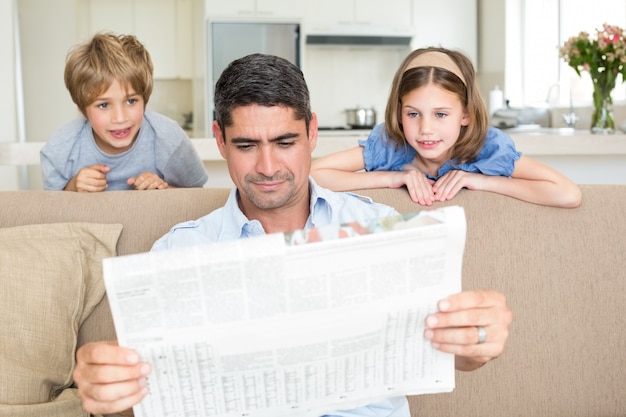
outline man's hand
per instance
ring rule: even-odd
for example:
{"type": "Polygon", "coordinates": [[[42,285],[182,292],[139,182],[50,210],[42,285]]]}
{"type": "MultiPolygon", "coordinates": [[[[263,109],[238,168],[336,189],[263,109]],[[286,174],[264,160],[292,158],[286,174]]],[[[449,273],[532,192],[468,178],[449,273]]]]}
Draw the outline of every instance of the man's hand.
{"type": "Polygon", "coordinates": [[[512,314],[507,305],[504,294],[494,291],[465,291],[445,298],[438,303],[439,312],[426,317],[426,326],[425,337],[430,340],[436,349],[456,355],[456,367],[460,370],[472,370],[499,356],[503,351],[509,332],[508,328],[512,320],[512,314]],[[486,338],[481,342],[479,328],[484,328],[486,338]]]}
{"type": "Polygon", "coordinates": [[[73,375],[74,380],[77,385],[83,408],[93,414],[100,414],[117,413],[129,409],[143,399],[148,392],[146,376],[151,372],[150,364],[141,361],[137,353],[132,350],[120,347],[114,342],[95,342],[84,345],[77,351],[76,358],[77,362],[73,375]]]}

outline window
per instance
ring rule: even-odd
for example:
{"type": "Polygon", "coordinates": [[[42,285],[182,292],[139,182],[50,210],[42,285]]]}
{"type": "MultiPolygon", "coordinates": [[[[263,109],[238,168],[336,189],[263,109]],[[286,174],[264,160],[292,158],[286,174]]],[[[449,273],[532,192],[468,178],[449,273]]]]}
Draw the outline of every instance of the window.
{"type": "MultiPolygon", "coordinates": [[[[569,37],[578,35],[580,31],[587,31],[592,37],[596,34],[595,30],[605,23],[626,28],[626,2],[621,0],[507,0],[506,10],[505,90],[512,106],[520,106],[541,103],[564,107],[571,105],[580,106],[592,105],[592,83],[587,72],[580,76],[559,57],[558,49],[569,37]]],[[[618,80],[613,96],[614,102],[626,100],[626,86],[618,80]]]]}

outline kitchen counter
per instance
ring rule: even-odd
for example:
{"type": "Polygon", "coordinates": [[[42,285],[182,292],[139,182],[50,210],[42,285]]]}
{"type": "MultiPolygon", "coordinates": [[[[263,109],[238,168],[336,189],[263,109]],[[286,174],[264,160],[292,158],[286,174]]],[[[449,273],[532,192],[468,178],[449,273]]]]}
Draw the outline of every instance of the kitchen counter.
{"type": "MultiPolygon", "coordinates": [[[[571,134],[537,133],[533,132],[525,133],[512,133],[511,135],[519,151],[528,156],[547,155],[561,156],[568,155],[621,155],[626,156],[626,134],[620,133],[609,135],[598,135],[592,134],[585,130],[581,130],[571,134]]],[[[318,143],[313,156],[318,157],[342,150],[357,146],[358,140],[367,138],[369,131],[365,130],[353,131],[347,130],[345,131],[320,131],[318,137],[318,143]]],[[[192,141],[203,159],[209,161],[222,159],[217,149],[214,138],[193,138],[192,141]]]]}
{"type": "MultiPolygon", "coordinates": [[[[579,184],[626,184],[626,134],[621,132],[610,135],[595,135],[586,130],[571,131],[557,135],[557,129],[540,132],[510,132],[519,151],[558,170],[579,184]]],[[[318,144],[313,154],[314,158],[357,146],[358,140],[367,138],[369,130],[343,130],[339,131],[319,131],[318,144]]],[[[209,170],[210,182],[231,184],[225,168],[225,164],[218,151],[213,138],[191,139],[209,170]]]]}
{"type": "MultiPolygon", "coordinates": [[[[510,132],[517,147],[523,154],[538,160],[560,171],[579,184],[626,184],[626,135],[622,132],[610,135],[592,135],[589,131],[580,130],[563,134],[554,134],[557,130],[549,130],[549,132],[510,132]]],[[[225,162],[219,153],[214,138],[191,138],[192,142],[205,164],[209,173],[209,186],[223,186],[230,187],[232,183],[229,177],[225,162]]],[[[358,140],[367,138],[370,130],[343,130],[341,131],[320,131],[317,146],[313,154],[314,158],[357,146],[358,140]]],[[[39,151],[45,142],[30,142],[24,143],[0,142],[0,166],[39,165],[39,151]]]]}

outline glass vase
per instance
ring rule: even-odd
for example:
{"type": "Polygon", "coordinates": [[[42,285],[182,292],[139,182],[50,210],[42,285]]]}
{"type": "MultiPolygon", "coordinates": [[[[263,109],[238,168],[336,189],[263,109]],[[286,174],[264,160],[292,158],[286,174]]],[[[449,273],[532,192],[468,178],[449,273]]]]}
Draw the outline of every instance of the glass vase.
{"type": "Polygon", "coordinates": [[[614,134],[615,128],[612,111],[612,100],[611,96],[612,88],[607,88],[602,86],[598,83],[594,82],[593,101],[593,108],[591,128],[591,133],[596,134],[614,134]]]}

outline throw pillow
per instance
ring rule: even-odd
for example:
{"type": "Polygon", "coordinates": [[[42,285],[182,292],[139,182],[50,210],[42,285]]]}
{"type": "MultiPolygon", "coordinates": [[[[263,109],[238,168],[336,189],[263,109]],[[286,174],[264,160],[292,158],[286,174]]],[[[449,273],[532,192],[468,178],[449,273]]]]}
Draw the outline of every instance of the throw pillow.
{"type": "Polygon", "coordinates": [[[0,415],[6,414],[13,405],[15,410],[23,410],[25,405],[41,405],[61,398],[64,390],[71,386],[78,330],[83,322],[103,298],[105,291],[102,275],[102,258],[115,256],[117,241],[122,229],[121,224],[67,223],[22,226],[0,229],[0,309],[0,328],[2,332],[0,343],[0,415]]]}

